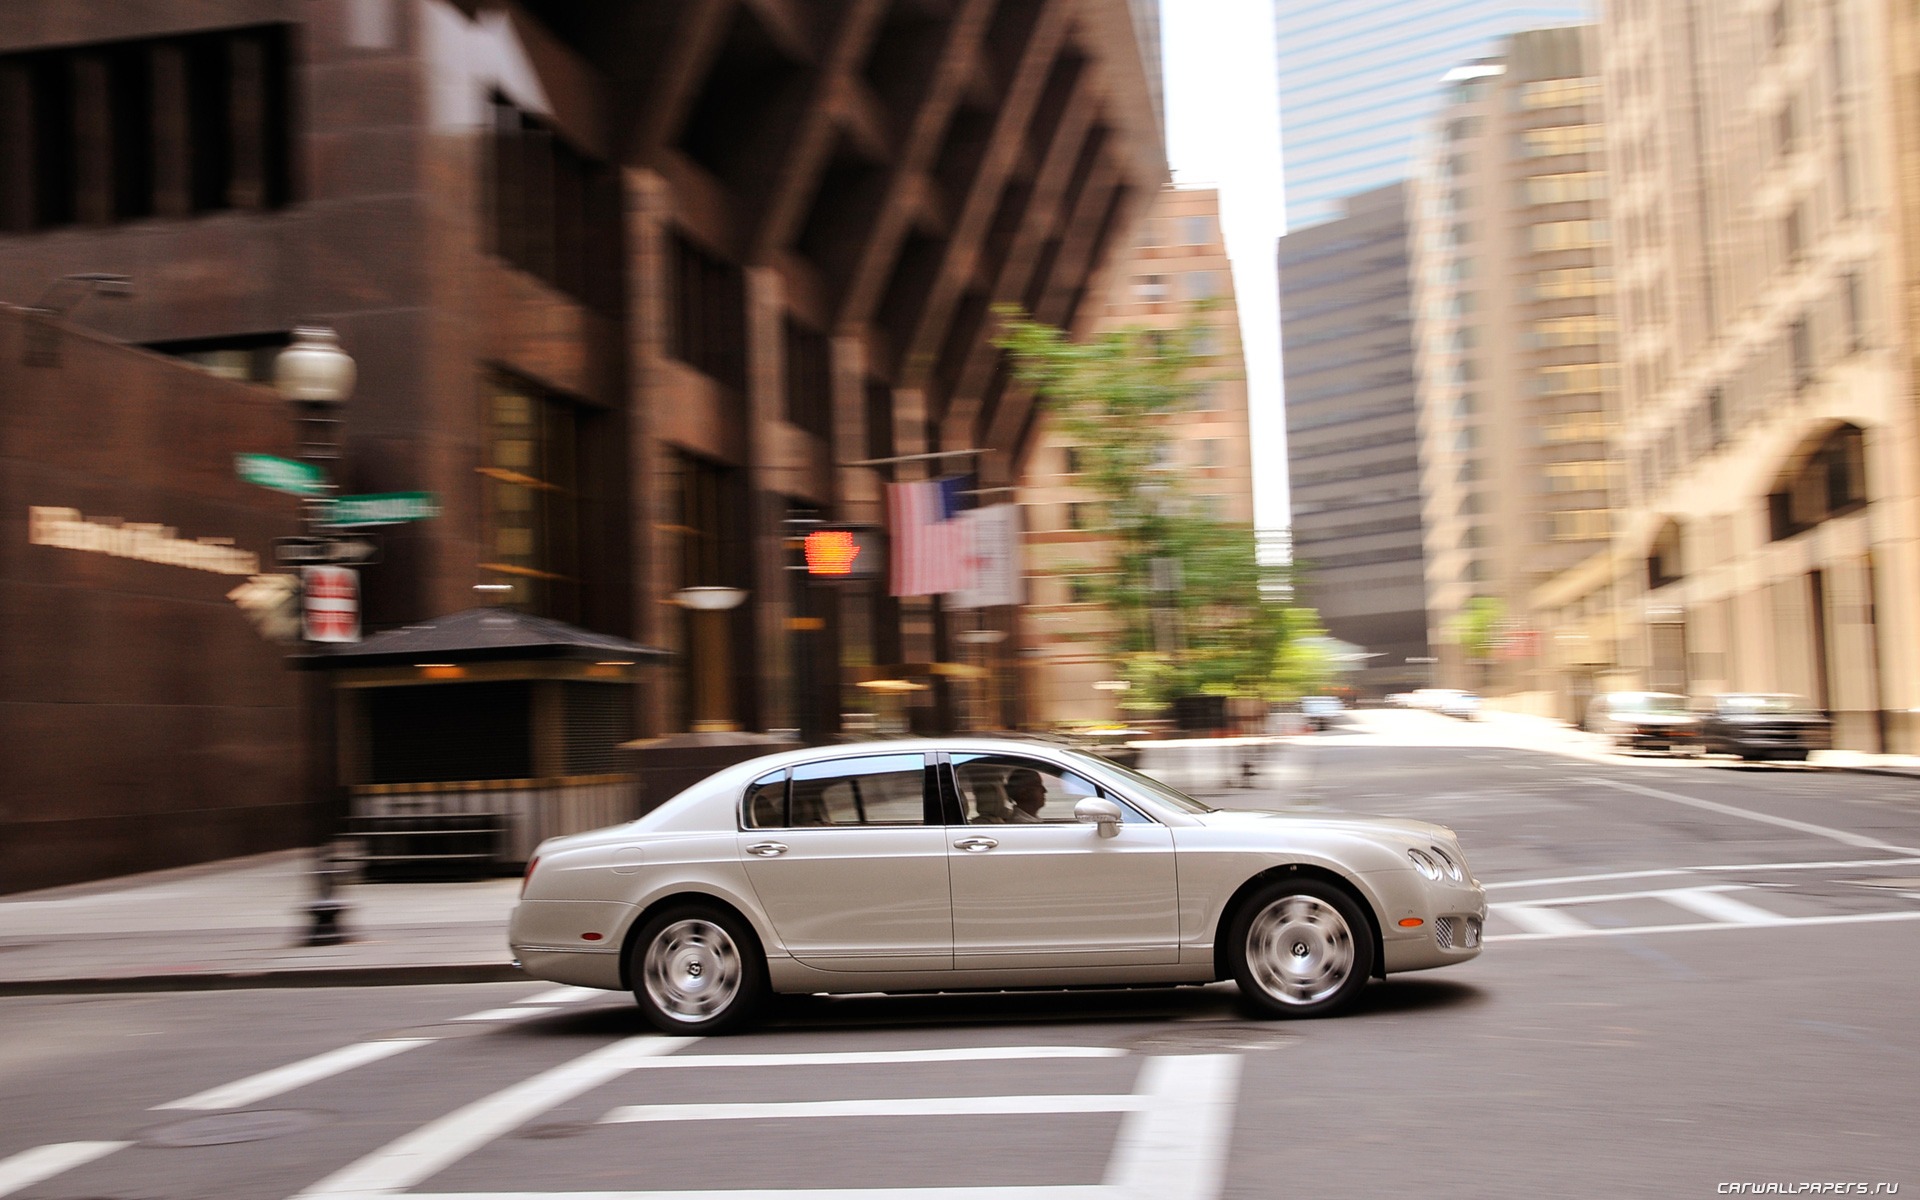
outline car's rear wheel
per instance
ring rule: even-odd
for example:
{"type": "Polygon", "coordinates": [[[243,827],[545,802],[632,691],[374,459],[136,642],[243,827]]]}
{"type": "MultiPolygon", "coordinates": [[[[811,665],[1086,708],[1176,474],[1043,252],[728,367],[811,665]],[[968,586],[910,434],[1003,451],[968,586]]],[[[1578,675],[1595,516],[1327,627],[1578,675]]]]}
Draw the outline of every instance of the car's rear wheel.
{"type": "Polygon", "coordinates": [[[1229,927],[1230,966],[1245,1003],[1260,1017],[1309,1017],[1330,1015],[1348,1006],[1364,986],[1373,969],[1373,942],[1370,925],[1356,902],[1342,890],[1318,880],[1280,880],[1259,889],[1242,906],[1229,927]]]}
{"type": "Polygon", "coordinates": [[[746,1024],[763,1002],[768,989],[765,964],[753,933],[737,916],[714,907],[686,903],[662,910],[648,921],[630,947],[629,978],[638,1005],[651,1023],[665,1032],[690,1035],[710,1035],[729,1032],[746,1024]]]}

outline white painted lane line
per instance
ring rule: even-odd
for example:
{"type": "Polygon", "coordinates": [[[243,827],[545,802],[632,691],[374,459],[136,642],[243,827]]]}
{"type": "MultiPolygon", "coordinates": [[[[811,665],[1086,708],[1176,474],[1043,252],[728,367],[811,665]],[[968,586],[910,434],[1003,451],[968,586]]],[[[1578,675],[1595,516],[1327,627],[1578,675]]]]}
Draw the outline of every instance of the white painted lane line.
{"type": "Polygon", "coordinates": [[[1097,1185],[1065,1185],[1061,1187],[920,1187],[828,1188],[727,1188],[689,1192],[407,1192],[407,1200],[1124,1200],[1133,1200],[1133,1193],[1097,1185]]]}
{"type": "Polygon", "coordinates": [[[1920,849],[1892,844],[1864,835],[1749,810],[1726,804],[1612,779],[1600,779],[1595,781],[1602,785],[1700,809],[1803,832],[1854,846],[1910,855],[1920,854],[1920,849]]]}
{"type": "Polygon", "coordinates": [[[350,1045],[154,1107],[158,1109],[183,1109],[204,1110],[238,1108],[435,1041],[431,1038],[398,1038],[350,1045]]]}
{"type": "Polygon", "coordinates": [[[82,1141],[46,1145],[22,1152],[0,1161],[0,1198],[9,1195],[59,1174],[98,1159],[133,1143],[125,1141],[82,1141]]]}
{"type": "Polygon", "coordinates": [[[1125,1056],[1129,1051],[1113,1047],[1031,1046],[899,1051],[677,1056],[633,1063],[634,1068],[672,1069],[697,1067],[861,1065],[993,1060],[1108,1058],[1125,1056]]]}
{"type": "Polygon", "coordinates": [[[1655,869],[1597,874],[1550,877],[1489,883],[1483,884],[1487,890],[1518,889],[1579,883],[1677,876],[1707,872],[1750,872],[1874,867],[1920,863],[1920,857],[1906,857],[1840,861],[1747,863],[1700,865],[1681,868],[1655,869]]]}
{"type": "MultiPolygon", "coordinates": [[[[1515,903],[1490,906],[1490,916],[1499,916],[1521,927],[1533,936],[1570,936],[1592,929],[1587,923],[1556,908],[1515,903]]],[[[1489,935],[1486,940],[1495,940],[1489,935]]]]}
{"type": "Polygon", "coordinates": [[[299,1193],[301,1198],[379,1197],[401,1192],[539,1114],[607,1082],[655,1056],[674,1053],[700,1039],[641,1035],[612,1043],[454,1111],[403,1136],[299,1193]]]}
{"type": "Polygon", "coordinates": [[[1668,889],[1597,894],[1583,894],[1505,902],[1495,906],[1503,910],[1518,906],[1533,908],[1559,908],[1581,904],[1643,899],[1666,899],[1673,891],[1683,891],[1709,893],[1744,890],[1743,884],[1715,884],[1686,889],[1668,889]]]}
{"type": "Polygon", "coordinates": [[[1134,1094],[1067,1094],[897,1098],[800,1102],[635,1105],[616,1108],[600,1119],[601,1124],[731,1120],[756,1120],[802,1118],[1132,1112],[1145,1106],[1147,1098],[1134,1094]]]}
{"type": "Polygon", "coordinates": [[[521,1005],[553,1005],[569,1003],[595,998],[602,998],[618,994],[600,989],[570,986],[563,986],[515,1002],[521,1005]]]}
{"type": "Polygon", "coordinates": [[[1770,925],[1785,919],[1781,915],[1724,894],[1725,888],[1694,888],[1690,889],[1676,889],[1655,893],[1657,897],[1700,916],[1736,924],[1759,925],[1770,925]]]}
{"type": "Polygon", "coordinates": [[[1114,1200],[1212,1200],[1221,1192],[1242,1059],[1237,1054],[1152,1057],[1144,1065],[1136,1091],[1144,1094],[1151,1103],[1125,1118],[1106,1177],[1106,1196],[1114,1200]]]}
{"type": "Polygon", "coordinates": [[[499,1008],[472,1013],[450,1019],[459,1022],[501,1022],[525,1019],[550,1013],[555,1010],[551,1006],[539,1007],[530,1006],[527,1002],[522,1002],[514,1007],[499,1008]]]}
{"type": "Polygon", "coordinates": [[[1920,920],[1920,911],[1906,911],[1793,918],[1778,917],[1762,925],[1758,923],[1732,924],[1724,921],[1613,928],[1592,927],[1562,933],[1532,932],[1519,934],[1487,935],[1485,941],[1502,943],[1576,937],[1611,936],[1670,933],[1713,932],[1762,928],[1779,929],[1784,928],[1859,923],[1875,923],[1920,920]]]}

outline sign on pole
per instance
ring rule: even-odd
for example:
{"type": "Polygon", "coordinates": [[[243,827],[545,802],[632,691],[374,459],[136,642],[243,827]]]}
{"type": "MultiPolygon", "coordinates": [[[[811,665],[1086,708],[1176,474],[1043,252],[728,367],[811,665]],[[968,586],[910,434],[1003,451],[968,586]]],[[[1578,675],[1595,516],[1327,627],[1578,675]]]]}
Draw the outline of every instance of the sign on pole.
{"type": "Polygon", "coordinates": [[[337,497],[331,504],[325,519],[326,524],[333,527],[352,527],[396,524],[438,517],[441,511],[436,496],[427,492],[406,492],[337,497]]]}
{"type": "Polygon", "coordinates": [[[302,605],[305,641],[324,643],[357,643],[360,639],[358,572],[351,568],[328,566],[309,566],[302,568],[302,605]]]}
{"type": "Polygon", "coordinates": [[[252,453],[242,453],[235,456],[236,474],[242,481],[296,496],[317,495],[324,490],[326,483],[324,472],[314,465],[271,455],[252,453]]]}

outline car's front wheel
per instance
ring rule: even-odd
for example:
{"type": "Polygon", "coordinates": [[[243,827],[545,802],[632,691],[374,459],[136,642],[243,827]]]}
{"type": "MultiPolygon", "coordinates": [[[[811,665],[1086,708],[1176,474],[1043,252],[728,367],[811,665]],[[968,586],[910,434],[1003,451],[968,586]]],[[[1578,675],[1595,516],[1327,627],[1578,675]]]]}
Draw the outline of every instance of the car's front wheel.
{"type": "Polygon", "coordinates": [[[639,1006],[651,1023],[664,1032],[691,1035],[710,1035],[733,1031],[749,1021],[767,993],[766,966],[751,930],[735,915],[706,905],[684,904],[663,909],[649,920],[629,947],[629,980],[639,1006]]]}
{"type": "Polygon", "coordinates": [[[1373,969],[1373,943],[1370,924],[1353,899],[1338,888],[1317,880],[1280,880],[1261,888],[1240,908],[1229,928],[1230,965],[1244,1001],[1257,1015],[1271,1017],[1309,1017],[1330,1015],[1348,1006],[1363,988],[1373,969]]]}

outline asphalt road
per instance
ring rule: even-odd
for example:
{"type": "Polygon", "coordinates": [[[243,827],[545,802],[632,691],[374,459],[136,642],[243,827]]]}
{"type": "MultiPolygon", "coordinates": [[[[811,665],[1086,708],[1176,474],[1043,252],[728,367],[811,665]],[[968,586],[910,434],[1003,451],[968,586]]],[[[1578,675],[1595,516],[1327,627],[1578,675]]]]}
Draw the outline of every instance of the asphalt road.
{"type": "Polygon", "coordinates": [[[524,984],[22,998],[0,1001],[0,1195],[47,1200],[252,1200],[383,1195],[732,1197],[859,1194],[932,1200],[1263,1197],[1713,1196],[1737,1185],[1880,1184],[1920,1191],[1920,1153],[1910,1119],[1920,1084],[1920,798],[1912,780],[1791,769],[1587,760],[1483,745],[1421,745],[1450,735],[1409,715],[1319,737],[1300,751],[1306,771],[1263,800],[1293,806],[1412,815],[1451,824],[1494,900],[1487,953],[1464,968],[1376,982],[1343,1020],[1271,1024],[1243,1019],[1230,986],[1106,993],[814,1000],[785,1004],[763,1030],[729,1039],[674,1040],[648,1034],[624,996],[524,984]]]}

